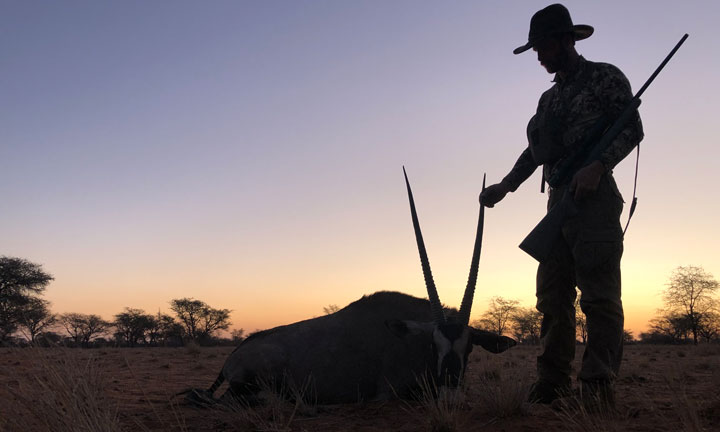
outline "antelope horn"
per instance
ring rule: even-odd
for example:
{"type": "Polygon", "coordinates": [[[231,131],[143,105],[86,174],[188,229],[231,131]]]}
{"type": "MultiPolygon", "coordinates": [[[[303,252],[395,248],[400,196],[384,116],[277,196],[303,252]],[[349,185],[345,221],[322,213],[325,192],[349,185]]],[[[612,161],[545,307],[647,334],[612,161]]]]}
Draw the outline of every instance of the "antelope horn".
{"type": "Polygon", "coordinates": [[[420,228],[411,188],[407,176],[404,166],[403,171],[406,183],[409,199],[414,230],[420,256],[421,264],[430,302],[433,319],[437,324],[445,324],[445,317],[432,275],[426,250],[420,228]]]}
{"type": "MultiPolygon", "coordinates": [[[[467,325],[469,322],[478,272],[479,261],[482,244],[483,229],[484,223],[484,207],[481,203],[480,207],[478,224],[474,248],[471,263],[470,272],[466,288],[462,301],[458,317],[460,324],[467,325]]],[[[485,191],[485,173],[483,179],[482,190],[485,191]]]]}

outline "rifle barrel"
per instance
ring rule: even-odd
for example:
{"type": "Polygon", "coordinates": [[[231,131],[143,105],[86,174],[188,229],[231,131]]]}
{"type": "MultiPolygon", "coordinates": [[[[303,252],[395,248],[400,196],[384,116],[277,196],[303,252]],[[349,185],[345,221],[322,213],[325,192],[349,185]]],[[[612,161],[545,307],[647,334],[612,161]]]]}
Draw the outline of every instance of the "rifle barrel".
{"type": "Polygon", "coordinates": [[[675,46],[664,60],[638,92],[635,96],[635,98],[639,98],[649,86],[653,81],[678,50],[688,37],[689,35],[686,33],[675,46]]]}

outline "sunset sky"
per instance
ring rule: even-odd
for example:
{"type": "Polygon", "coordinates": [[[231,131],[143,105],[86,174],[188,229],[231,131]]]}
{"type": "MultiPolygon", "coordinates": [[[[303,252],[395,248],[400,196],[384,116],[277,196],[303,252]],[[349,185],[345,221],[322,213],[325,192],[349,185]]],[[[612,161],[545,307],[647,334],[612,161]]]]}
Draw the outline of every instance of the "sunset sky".
{"type": "MultiPolygon", "coordinates": [[[[402,173],[404,164],[412,185],[435,279],[443,302],[458,307],[468,275],[483,172],[493,184],[507,173],[526,144],[525,127],[552,78],[541,68],[533,52],[513,56],[512,49],[526,42],[530,17],[548,1],[226,1],[89,1],[35,2],[7,0],[0,5],[0,194],[1,200],[0,255],[21,257],[42,265],[55,278],[45,293],[55,312],[97,313],[108,319],[127,307],[167,311],[172,298],[192,297],[232,311],[233,327],[252,331],[323,314],[324,305],[343,305],[378,290],[393,290],[426,297],[402,173]]],[[[566,1],[575,23],[595,26],[595,35],[576,46],[587,59],[617,64],[637,91],[685,32],[691,37],[644,95],[640,110],[645,129],[638,185],[639,206],[625,240],[623,293],[627,328],[639,333],[661,305],[661,293],[674,267],[694,264],[720,278],[718,177],[720,74],[718,49],[720,1],[622,1],[566,1]]],[[[479,317],[493,296],[517,299],[525,306],[534,305],[535,261],[516,246],[544,214],[546,197],[540,193],[539,169],[517,192],[486,213],[485,236],[472,319],[479,317]]],[[[628,204],[632,197],[634,153],[616,169],[616,178],[628,204]]]]}

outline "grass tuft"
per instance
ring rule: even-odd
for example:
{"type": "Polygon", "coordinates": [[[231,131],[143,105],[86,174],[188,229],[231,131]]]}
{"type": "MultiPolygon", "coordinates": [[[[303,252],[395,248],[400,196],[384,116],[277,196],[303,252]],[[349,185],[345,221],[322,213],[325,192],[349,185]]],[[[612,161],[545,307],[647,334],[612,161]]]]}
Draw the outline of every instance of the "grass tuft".
{"type": "Polygon", "coordinates": [[[241,400],[237,401],[229,400],[220,408],[226,412],[225,419],[235,430],[250,430],[262,432],[287,432],[292,430],[292,424],[298,415],[311,416],[317,415],[317,402],[312,379],[308,379],[299,386],[287,377],[283,377],[279,382],[273,379],[257,381],[260,389],[256,400],[241,400]]]}
{"type": "Polygon", "coordinates": [[[464,390],[461,386],[456,388],[438,387],[435,381],[424,375],[418,378],[419,392],[417,396],[420,409],[426,417],[430,425],[431,432],[454,432],[459,431],[464,419],[462,414],[466,407],[464,390]]]}
{"type": "Polygon", "coordinates": [[[31,382],[20,382],[17,388],[9,389],[14,399],[4,402],[3,412],[0,429],[11,431],[37,431],[118,432],[122,430],[118,415],[118,406],[108,398],[104,390],[109,383],[98,366],[98,360],[92,355],[82,360],[63,349],[49,351],[29,347],[25,353],[26,361],[36,363],[38,368],[31,382]]]}

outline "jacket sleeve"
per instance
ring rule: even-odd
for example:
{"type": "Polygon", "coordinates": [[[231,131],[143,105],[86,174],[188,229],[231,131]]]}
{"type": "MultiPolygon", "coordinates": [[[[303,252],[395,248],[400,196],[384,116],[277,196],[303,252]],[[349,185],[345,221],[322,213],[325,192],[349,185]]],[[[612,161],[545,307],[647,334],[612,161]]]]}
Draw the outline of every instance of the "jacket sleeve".
{"type": "Polygon", "coordinates": [[[533,157],[528,146],[522,153],[508,175],[503,178],[502,182],[508,185],[512,192],[516,191],[519,186],[528,178],[532,175],[538,166],[533,157]]]}
{"type": "MultiPolygon", "coordinates": [[[[628,104],[633,97],[629,81],[619,69],[611,65],[607,65],[599,73],[596,89],[597,95],[602,104],[602,111],[611,119],[616,118],[628,104]]],[[[602,154],[600,160],[607,170],[611,170],[630,153],[633,149],[644,137],[642,124],[639,114],[636,114],[634,119],[629,121],[627,125],[602,154]]]]}

